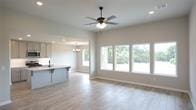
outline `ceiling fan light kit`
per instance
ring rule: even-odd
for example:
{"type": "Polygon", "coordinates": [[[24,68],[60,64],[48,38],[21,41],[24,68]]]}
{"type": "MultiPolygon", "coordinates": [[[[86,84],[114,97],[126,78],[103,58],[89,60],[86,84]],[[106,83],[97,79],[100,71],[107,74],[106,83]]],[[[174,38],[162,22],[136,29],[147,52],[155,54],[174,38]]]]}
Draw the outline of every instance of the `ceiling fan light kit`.
{"type": "Polygon", "coordinates": [[[111,25],[116,25],[119,23],[111,22],[109,22],[117,17],[115,16],[114,15],[107,18],[104,18],[103,15],[103,7],[99,7],[100,13],[100,17],[97,18],[97,19],[89,17],[86,17],[89,19],[94,21],[96,22],[85,24],[87,25],[91,25],[96,24],[96,26],[98,29],[102,29],[106,28],[108,24],[111,25]]]}
{"type": "Polygon", "coordinates": [[[97,22],[96,27],[100,29],[105,29],[103,28],[107,27],[107,24],[105,23],[98,23],[97,22]]]}

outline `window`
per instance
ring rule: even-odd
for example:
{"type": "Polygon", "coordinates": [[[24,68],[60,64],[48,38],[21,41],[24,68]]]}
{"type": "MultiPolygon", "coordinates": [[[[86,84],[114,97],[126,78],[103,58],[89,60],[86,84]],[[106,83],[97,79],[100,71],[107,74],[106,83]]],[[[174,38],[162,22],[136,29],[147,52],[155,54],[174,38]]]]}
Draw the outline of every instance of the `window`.
{"type": "Polygon", "coordinates": [[[113,50],[112,46],[107,46],[105,47],[101,47],[101,70],[113,70],[113,50]]]}
{"type": "Polygon", "coordinates": [[[115,46],[115,70],[118,71],[122,71],[129,72],[129,45],[118,45],[120,46],[115,46]]]}
{"type": "Polygon", "coordinates": [[[89,50],[87,49],[83,49],[82,54],[82,65],[85,66],[89,66],[89,50]]]}
{"type": "Polygon", "coordinates": [[[173,42],[169,43],[159,43],[155,44],[155,51],[154,49],[155,54],[154,59],[155,59],[154,64],[155,62],[154,67],[154,73],[160,75],[172,76],[176,76],[176,42],[173,42]]]}
{"type": "Polygon", "coordinates": [[[132,72],[137,73],[150,73],[150,45],[148,44],[141,44],[137,45],[133,45],[132,48],[132,72]]]}

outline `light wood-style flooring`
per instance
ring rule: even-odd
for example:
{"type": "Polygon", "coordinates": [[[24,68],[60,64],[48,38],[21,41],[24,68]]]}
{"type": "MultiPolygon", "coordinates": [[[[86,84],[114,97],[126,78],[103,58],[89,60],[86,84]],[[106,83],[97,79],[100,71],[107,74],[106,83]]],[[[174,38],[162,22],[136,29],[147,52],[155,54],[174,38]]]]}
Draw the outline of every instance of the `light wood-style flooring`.
{"type": "Polygon", "coordinates": [[[70,76],[70,80],[68,82],[52,86],[34,90],[27,89],[27,85],[24,83],[18,83],[13,85],[11,91],[12,103],[4,106],[0,108],[0,110],[193,110],[189,99],[187,95],[182,93],[173,92],[165,90],[139,86],[128,84],[116,82],[97,79],[95,80],[89,80],[88,75],[79,73],[75,73],[70,76]]]}

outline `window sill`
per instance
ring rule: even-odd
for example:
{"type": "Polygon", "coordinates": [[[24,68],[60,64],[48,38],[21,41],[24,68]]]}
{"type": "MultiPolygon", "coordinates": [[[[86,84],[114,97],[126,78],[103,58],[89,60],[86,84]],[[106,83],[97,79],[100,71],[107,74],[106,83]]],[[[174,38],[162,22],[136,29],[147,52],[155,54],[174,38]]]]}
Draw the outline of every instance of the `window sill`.
{"type": "Polygon", "coordinates": [[[164,75],[156,73],[148,73],[134,72],[129,72],[121,71],[107,70],[100,70],[98,71],[106,72],[110,72],[121,73],[126,74],[124,73],[128,74],[141,75],[147,75],[151,76],[149,75],[154,76],[167,77],[172,78],[176,78],[179,76],[175,75],[164,75]]]}

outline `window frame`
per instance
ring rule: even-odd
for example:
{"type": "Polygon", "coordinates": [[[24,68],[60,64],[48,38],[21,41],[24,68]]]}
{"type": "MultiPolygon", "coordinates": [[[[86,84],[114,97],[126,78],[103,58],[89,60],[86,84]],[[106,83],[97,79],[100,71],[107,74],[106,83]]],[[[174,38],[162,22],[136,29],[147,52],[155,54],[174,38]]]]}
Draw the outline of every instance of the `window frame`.
{"type": "Polygon", "coordinates": [[[153,75],[161,76],[170,77],[178,77],[178,45],[177,41],[169,41],[167,42],[157,42],[153,43],[153,75]],[[155,54],[155,45],[158,44],[166,44],[167,43],[175,43],[176,45],[176,63],[175,67],[176,71],[175,75],[164,75],[164,73],[155,73],[155,59],[156,61],[155,54]]]}
{"type": "Polygon", "coordinates": [[[122,72],[129,73],[130,72],[130,62],[131,64],[130,59],[130,53],[131,55],[130,50],[131,52],[130,47],[132,45],[128,44],[116,44],[118,45],[114,45],[113,48],[113,71],[118,72],[122,72]],[[128,46],[128,51],[129,49],[128,54],[129,54],[128,57],[128,63],[129,67],[128,65],[129,69],[128,71],[126,71],[116,70],[116,47],[119,46],[128,46]]]}
{"type": "Polygon", "coordinates": [[[91,66],[90,65],[89,62],[90,64],[90,56],[89,49],[85,48],[83,49],[82,50],[82,66],[87,67],[91,66]],[[84,65],[85,57],[84,53],[86,53],[83,51],[88,51],[89,57],[88,61],[85,62],[88,62],[88,65],[84,65]]]}
{"type": "Polygon", "coordinates": [[[100,60],[99,62],[100,66],[99,64],[99,70],[104,71],[114,71],[114,46],[112,45],[103,45],[102,47],[101,45],[99,49],[100,53],[100,58],[99,56],[100,60]],[[102,57],[101,59],[102,53],[102,48],[105,47],[112,47],[112,56],[113,54],[112,63],[112,69],[111,70],[109,69],[102,69],[102,60],[101,62],[102,57]]]}
{"type": "Polygon", "coordinates": [[[134,74],[140,74],[151,75],[152,74],[151,69],[151,65],[152,67],[151,62],[151,43],[135,43],[131,45],[131,53],[130,51],[131,55],[131,62],[132,60],[130,67],[131,65],[131,71],[130,72],[134,74]],[[149,61],[150,65],[149,63],[149,72],[141,72],[133,71],[133,61],[134,63],[133,58],[133,46],[135,45],[149,45],[149,59],[150,57],[149,61]]]}
{"type": "Polygon", "coordinates": [[[99,46],[100,57],[99,58],[99,67],[98,67],[100,71],[113,72],[115,73],[116,72],[132,74],[142,75],[146,75],[159,76],[164,77],[177,78],[178,76],[178,41],[162,41],[160,42],[150,42],[136,43],[132,43],[126,44],[128,43],[113,44],[103,45],[99,46]],[[159,44],[161,43],[176,43],[176,68],[175,66],[176,70],[176,75],[171,75],[157,74],[153,71],[155,71],[155,44],[159,44]],[[150,71],[149,73],[143,72],[135,72],[131,71],[133,70],[133,63],[132,65],[133,59],[132,60],[133,52],[133,45],[141,45],[144,44],[148,44],[149,46],[150,62],[149,61],[150,65],[150,71]],[[115,46],[119,46],[122,45],[129,45],[129,71],[121,71],[115,70],[115,46]],[[102,47],[112,47],[113,57],[112,65],[113,69],[109,70],[105,69],[101,69],[101,53],[102,55],[101,51],[102,47]]]}

